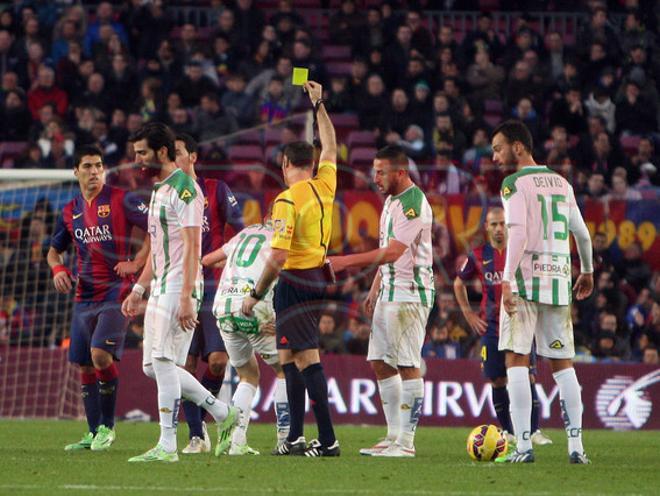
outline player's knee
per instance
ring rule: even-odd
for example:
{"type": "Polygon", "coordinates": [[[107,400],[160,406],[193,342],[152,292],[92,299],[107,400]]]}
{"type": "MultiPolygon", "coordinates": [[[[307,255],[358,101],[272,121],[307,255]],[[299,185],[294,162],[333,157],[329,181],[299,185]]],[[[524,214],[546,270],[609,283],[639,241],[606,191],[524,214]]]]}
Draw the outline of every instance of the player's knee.
{"type": "Polygon", "coordinates": [[[101,370],[105,369],[110,366],[113,362],[113,356],[106,351],[98,348],[92,348],[91,352],[92,360],[95,369],[101,370]]]}
{"type": "Polygon", "coordinates": [[[144,364],[142,368],[145,375],[150,378],[155,379],[155,373],[152,364],[144,364]]]}
{"type": "Polygon", "coordinates": [[[374,360],[369,362],[372,369],[378,380],[383,380],[398,374],[398,370],[388,365],[382,360],[374,360]]]}
{"type": "Polygon", "coordinates": [[[227,364],[228,358],[227,354],[222,352],[212,352],[208,357],[208,367],[212,374],[216,376],[224,375],[225,369],[227,364]]]}

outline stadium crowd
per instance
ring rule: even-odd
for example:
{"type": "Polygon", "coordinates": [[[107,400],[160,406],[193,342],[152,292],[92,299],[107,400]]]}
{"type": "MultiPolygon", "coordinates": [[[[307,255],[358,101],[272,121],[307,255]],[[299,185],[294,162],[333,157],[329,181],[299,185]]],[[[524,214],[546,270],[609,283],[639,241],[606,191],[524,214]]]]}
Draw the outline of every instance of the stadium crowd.
{"type": "MultiPolygon", "coordinates": [[[[280,145],[300,136],[301,126],[289,118],[304,108],[300,90],[290,85],[293,66],[309,67],[309,77],[324,84],[328,109],[335,115],[355,115],[354,127],[338,133],[344,145],[339,163],[358,167],[357,150],[397,143],[403,146],[417,166],[416,179],[425,190],[446,194],[482,192],[496,198],[503,174],[493,167],[489,136],[493,125],[508,117],[521,118],[533,132],[536,158],[571,179],[577,194],[595,201],[657,199],[660,174],[659,94],[660,66],[659,12],[647,1],[530,2],[548,9],[584,12],[584,22],[571,33],[548,29],[542,37],[537,20],[527,13],[517,16],[509,38],[486,10],[478,15],[474,25],[462,32],[455,24],[429,24],[429,11],[402,3],[341,1],[330,14],[324,37],[289,0],[276,3],[247,0],[195,2],[208,8],[204,26],[177,19],[165,0],[100,3],[92,8],[71,2],[17,1],[0,13],[0,160],[5,168],[69,168],[76,144],[99,143],[110,166],[133,161],[127,136],[148,120],[159,120],[202,141],[202,162],[239,164],[233,149],[246,148],[240,130],[280,123],[275,146],[252,145],[259,153],[242,157],[266,167],[279,166],[280,145]]],[[[643,261],[641,244],[634,242],[621,251],[602,234],[595,234],[596,292],[590,300],[573,307],[578,355],[584,360],[631,360],[657,363],[660,343],[660,274],[643,261]]],[[[451,292],[451,281],[462,259],[443,247],[438,227],[436,263],[438,294],[423,355],[448,358],[477,357],[477,340],[465,324],[451,292]]],[[[321,343],[327,352],[366,354],[370,325],[359,308],[372,277],[364,273],[336,288],[336,302],[328,306],[320,322],[321,343]]],[[[23,221],[20,240],[1,240],[5,280],[14,276],[16,262],[32,268],[24,287],[48,286],[49,270],[37,246],[47,241],[53,213],[47,203],[23,221]]],[[[11,321],[31,320],[20,326],[48,327],[24,308],[37,303],[18,301],[4,294],[0,311],[0,340],[21,339],[10,336],[11,321]]],[[[238,169],[232,189],[261,190],[265,169],[238,169]]],[[[482,1],[455,1],[452,10],[479,10],[482,1]]],[[[39,344],[53,344],[61,339],[46,332],[37,333],[39,344]]],[[[501,1],[487,5],[515,10],[524,2],[501,1]]],[[[134,323],[130,332],[139,346],[140,324],[134,323]]],[[[346,187],[361,187],[358,174],[346,187]]],[[[362,248],[369,249],[377,241],[365,238],[362,248]]],[[[469,294],[475,303],[480,288],[473,287],[469,294]]],[[[441,10],[447,2],[425,2],[441,10]]],[[[131,175],[119,178],[119,182],[131,185],[131,175]]]]}

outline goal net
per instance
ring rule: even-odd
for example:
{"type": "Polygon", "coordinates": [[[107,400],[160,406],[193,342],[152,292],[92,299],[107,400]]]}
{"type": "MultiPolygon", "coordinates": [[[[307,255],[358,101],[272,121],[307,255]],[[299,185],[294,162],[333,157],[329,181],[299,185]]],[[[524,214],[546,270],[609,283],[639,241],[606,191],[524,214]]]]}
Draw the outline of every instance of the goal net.
{"type": "MultiPolygon", "coordinates": [[[[50,239],[59,211],[79,190],[72,171],[34,170],[9,170],[0,170],[0,417],[78,417],[83,413],[80,400],[78,369],[67,362],[67,351],[73,296],[57,294],[52,284],[51,274],[46,257],[50,239]]],[[[73,262],[72,251],[64,259],[70,267],[73,262]]]]}

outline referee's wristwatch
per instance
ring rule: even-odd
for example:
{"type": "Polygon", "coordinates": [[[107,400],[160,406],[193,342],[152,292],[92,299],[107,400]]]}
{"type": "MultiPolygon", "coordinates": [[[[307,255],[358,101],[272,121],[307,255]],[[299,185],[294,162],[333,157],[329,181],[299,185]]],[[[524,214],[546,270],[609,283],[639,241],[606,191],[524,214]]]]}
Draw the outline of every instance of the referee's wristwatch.
{"type": "Polygon", "coordinates": [[[249,294],[250,296],[251,297],[259,301],[260,301],[263,299],[264,295],[261,295],[257,293],[255,288],[252,288],[249,294]]]}

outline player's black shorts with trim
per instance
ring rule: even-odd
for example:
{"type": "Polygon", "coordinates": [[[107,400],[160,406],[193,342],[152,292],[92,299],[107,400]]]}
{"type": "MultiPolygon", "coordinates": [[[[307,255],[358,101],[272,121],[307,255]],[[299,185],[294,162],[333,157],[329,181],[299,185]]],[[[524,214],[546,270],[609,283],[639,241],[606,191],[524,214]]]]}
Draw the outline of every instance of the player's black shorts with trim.
{"type": "Polygon", "coordinates": [[[73,310],[73,315],[70,334],[71,338],[68,356],[69,362],[85,366],[92,365],[91,348],[98,348],[110,353],[118,362],[122,355],[129,319],[124,316],[121,311],[121,303],[115,302],[75,302],[73,310]]]}
{"type": "Polygon", "coordinates": [[[276,331],[277,349],[299,350],[314,349],[319,347],[319,336],[318,325],[321,311],[324,305],[325,289],[328,282],[322,268],[317,269],[289,270],[281,272],[275,290],[273,303],[276,315],[276,331]]]}
{"type": "Polygon", "coordinates": [[[195,330],[188,354],[195,356],[201,355],[203,361],[208,361],[208,356],[214,352],[226,352],[226,348],[217,325],[217,320],[213,314],[213,305],[215,290],[211,292],[204,291],[204,298],[198,314],[198,319],[199,323],[195,330]]]}
{"type": "MultiPolygon", "coordinates": [[[[499,336],[487,335],[481,336],[481,349],[482,369],[485,377],[492,381],[498,378],[507,377],[507,374],[505,361],[506,351],[499,351],[498,346],[499,336]]],[[[535,345],[533,345],[530,357],[530,374],[536,374],[536,356],[535,345]]]]}

